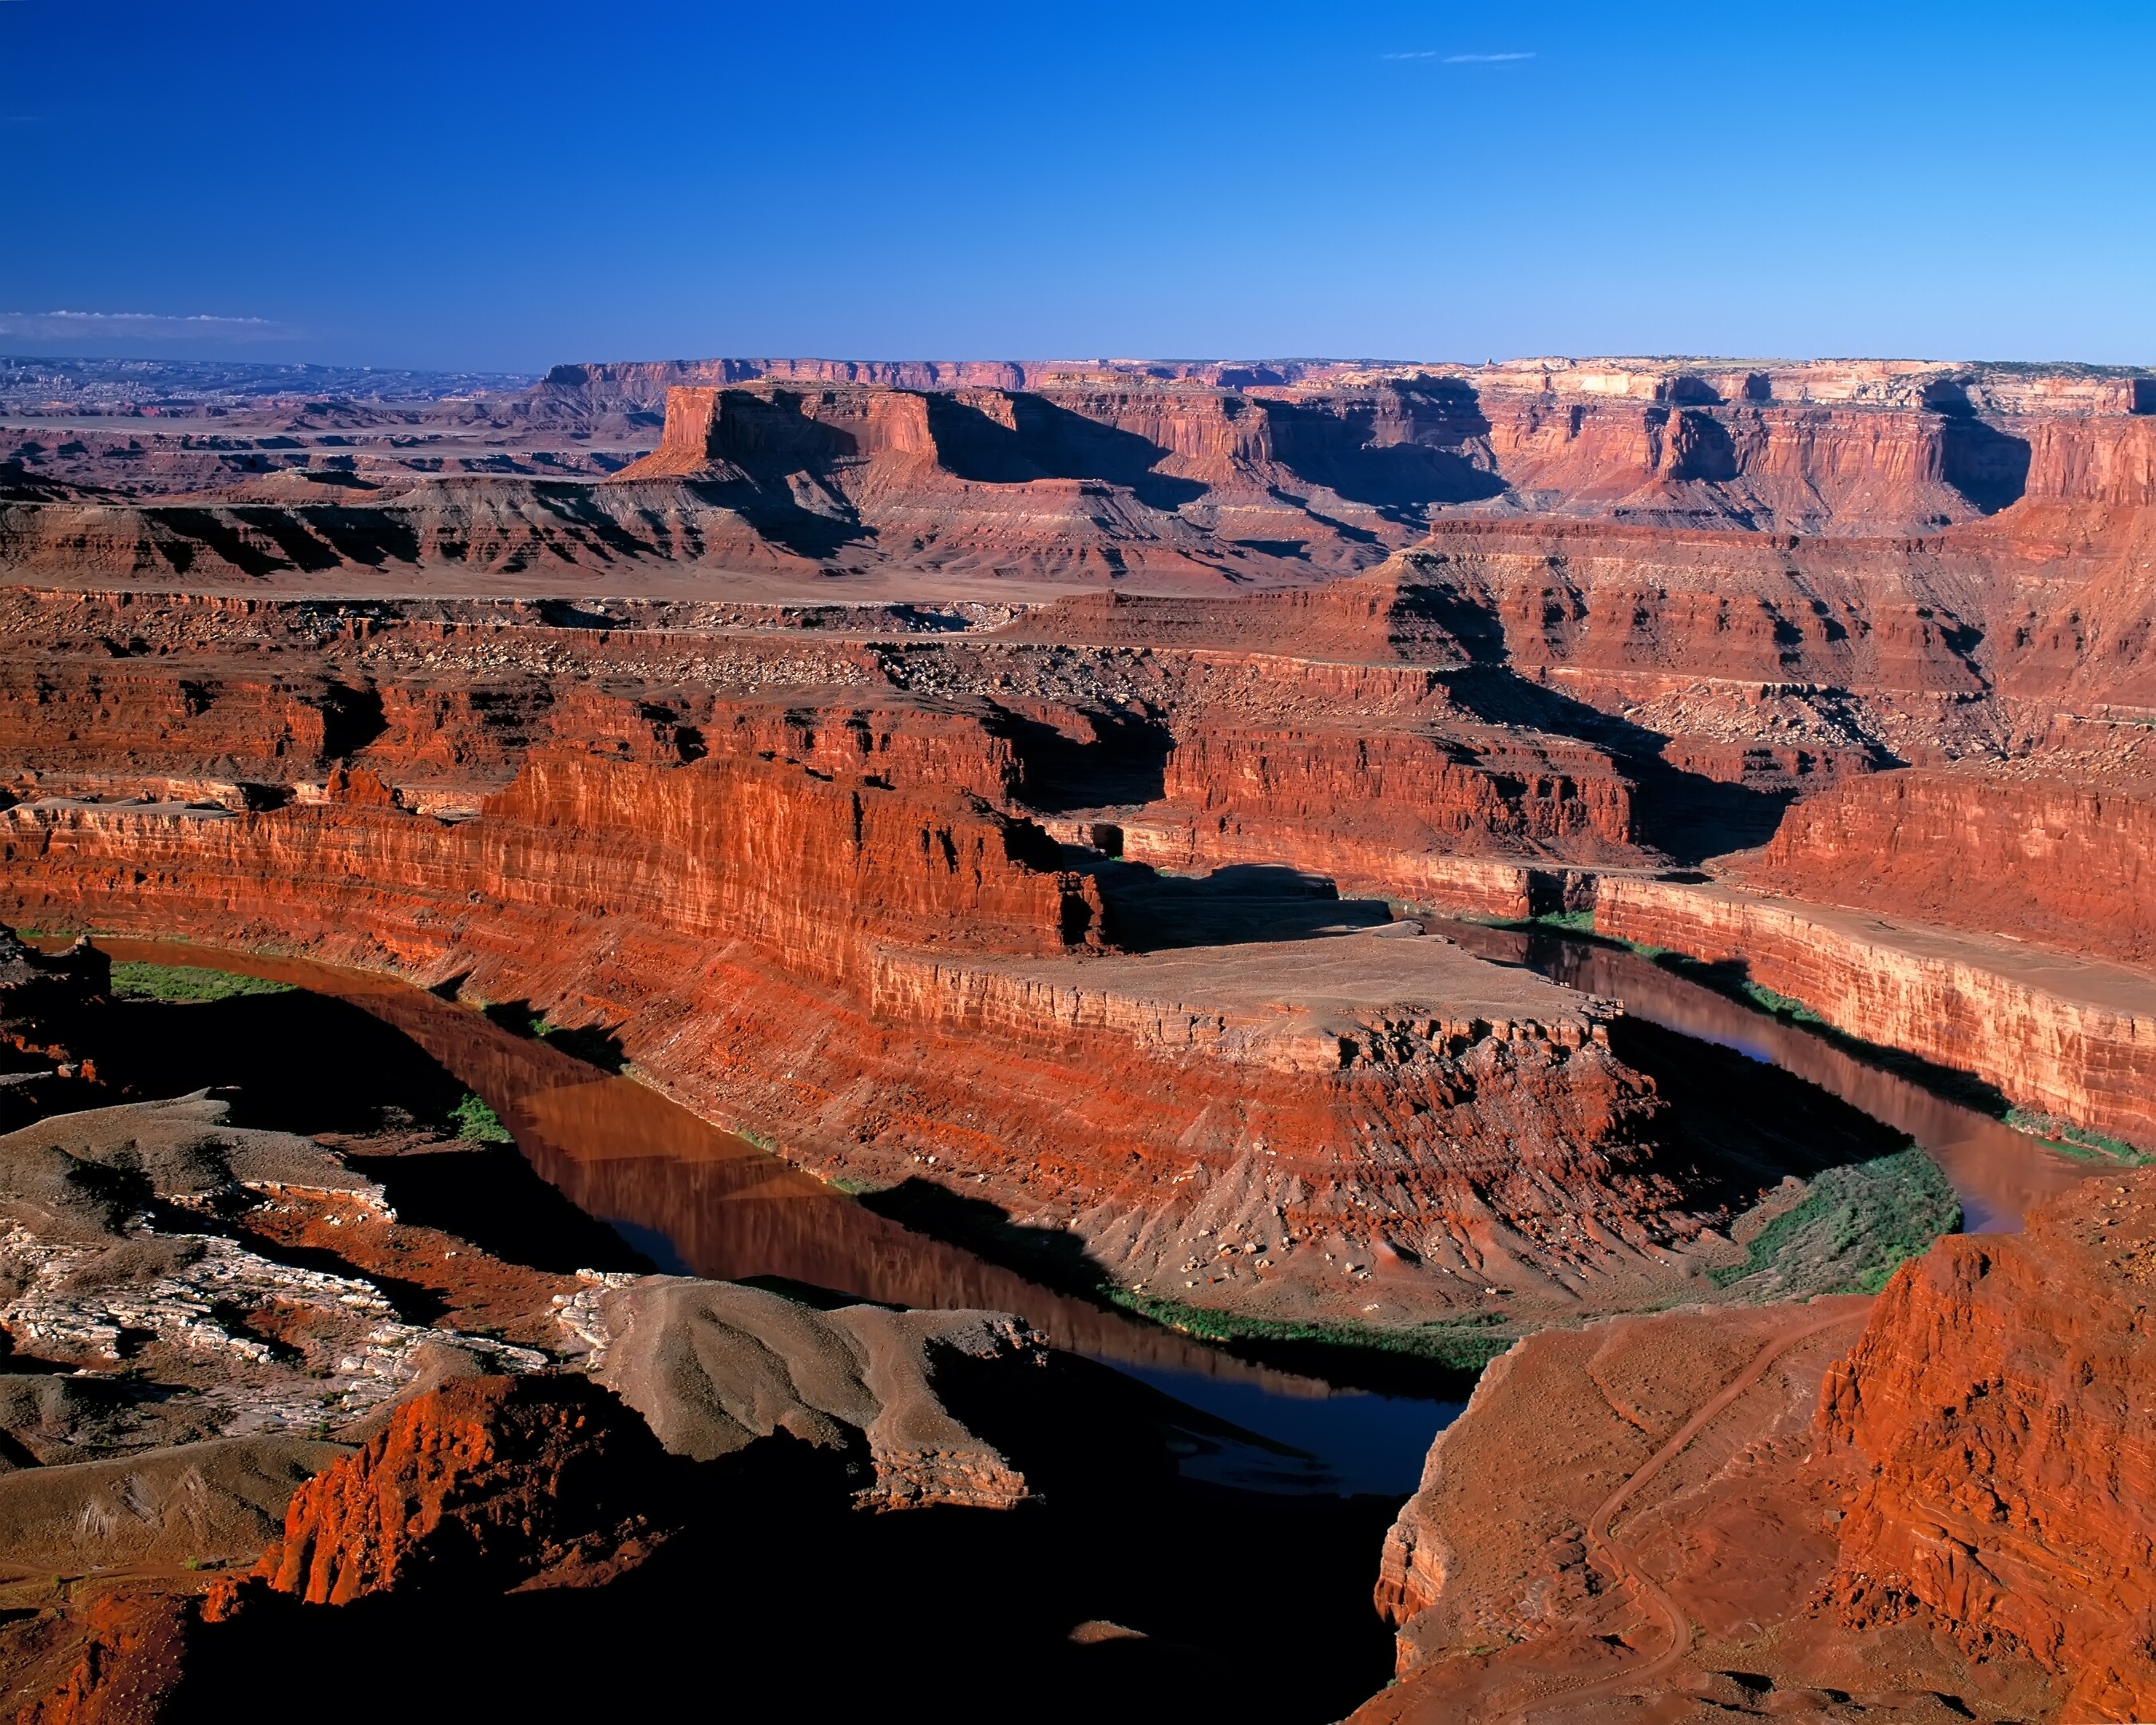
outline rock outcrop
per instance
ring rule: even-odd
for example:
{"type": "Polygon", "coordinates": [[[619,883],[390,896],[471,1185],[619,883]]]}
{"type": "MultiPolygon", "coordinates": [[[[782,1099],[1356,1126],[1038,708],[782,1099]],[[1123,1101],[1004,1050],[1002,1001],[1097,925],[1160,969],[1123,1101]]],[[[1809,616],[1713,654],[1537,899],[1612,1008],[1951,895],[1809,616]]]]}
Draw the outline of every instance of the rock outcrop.
{"type": "Polygon", "coordinates": [[[932,1388],[937,1355],[946,1351],[983,1360],[1043,1363],[1039,1340],[1007,1317],[976,1312],[898,1312],[864,1305],[823,1312],[755,1288],[680,1277],[645,1277],[600,1296],[588,1322],[602,1344],[589,1368],[645,1419],[669,1451],[701,1461],[732,1453],[779,1430],[822,1449],[865,1449],[872,1475],[853,1494],[860,1507],[895,1510],[943,1503],[1004,1509],[1028,1497],[1024,1479],[995,1449],[968,1431],[940,1402],[932,1388]]]}
{"type": "Polygon", "coordinates": [[[2094,1180],[2030,1215],[2024,1234],[1944,1240],[1891,1282],[1855,1352],[1829,1374],[1818,1420],[1822,1439],[1853,1454],[1861,1481],[1841,1530],[1830,1595],[1853,1629],[1927,1613],[1972,1655],[2003,1661],[2031,1657],[2070,1685],[2066,1717],[2139,1718],[2156,1709],[2156,1476],[2148,1347],[2149,1287],[2156,1280],[2156,1174],[2143,1172],[2094,1180]]]}
{"type": "Polygon", "coordinates": [[[264,1555],[255,1571],[275,1589],[316,1603],[341,1604],[374,1594],[429,1592],[451,1596],[481,1590],[598,1584],[643,1562],[665,1538],[663,1456],[646,1425],[584,1378],[567,1374],[465,1378],[403,1404],[377,1436],[300,1487],[286,1508],[282,1542],[264,1555]]]}
{"type": "Polygon", "coordinates": [[[2076,750],[2062,760],[2031,756],[2005,769],[1902,772],[1876,781],[1841,785],[1790,810],[1765,850],[1733,872],[1748,886],[1789,897],[1850,905],[1980,934],[1998,934],[2101,960],[2146,966],[2156,955],[2156,755],[2146,752],[2147,726],[2123,721],[2072,727],[2100,732],[2104,747],[2076,750]]]}

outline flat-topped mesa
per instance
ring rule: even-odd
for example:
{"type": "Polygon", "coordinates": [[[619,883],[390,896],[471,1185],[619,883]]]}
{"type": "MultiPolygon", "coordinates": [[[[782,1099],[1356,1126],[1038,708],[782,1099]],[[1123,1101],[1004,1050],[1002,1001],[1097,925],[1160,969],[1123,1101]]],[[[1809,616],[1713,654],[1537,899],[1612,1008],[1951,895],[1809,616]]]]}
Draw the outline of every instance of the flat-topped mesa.
{"type": "Polygon", "coordinates": [[[1487,395],[1546,395],[1568,400],[1614,398],[1674,405],[1819,404],[2015,413],[2039,413],[2100,416],[2156,413],[2156,377],[2135,367],[2057,366],[1908,360],[1552,357],[1512,360],[1459,371],[1487,395]]]}
{"type": "Polygon", "coordinates": [[[301,439],[200,437],[178,426],[49,454],[40,443],[0,497],[0,567],[126,578],[157,572],[218,582],[427,568],[501,573],[686,564],[778,577],[828,567],[1117,579],[1217,591],[1228,580],[1292,586],[1370,567],[1441,516],[1537,515],[1756,534],[1917,536],[2007,517],[2007,538],[2066,532],[2082,512],[2146,504],[2156,378],[2115,368],[1953,366],[1912,362],[1531,361],[1484,367],[1327,362],[890,362],[721,359],[560,367],[522,398],[439,406],[461,454],[422,453],[408,431],[356,423],[301,439]],[[672,393],[659,449],[633,459],[672,393]]]}
{"type": "MultiPolygon", "coordinates": [[[[2114,502],[2146,500],[2145,459],[2134,417],[2156,409],[2156,380],[2123,372],[2043,376],[1927,365],[1762,368],[1615,362],[1588,365],[1344,372],[1274,388],[1034,368],[1024,384],[983,388],[967,379],[895,389],[850,380],[819,391],[773,378],[672,389],[661,449],[619,476],[632,480],[680,474],[751,480],[779,499],[794,472],[833,502],[874,511],[878,498],[946,481],[1010,485],[1064,478],[1133,490],[1147,509],[1229,508],[1250,518],[1218,551],[1255,545],[1259,516],[1291,523],[1303,541],[1330,538],[1322,522],[1281,506],[1281,487],[1316,489],[1360,518],[1374,505],[1384,541],[1399,513],[1482,506],[1738,530],[1907,533],[1981,519],[2027,495],[2114,502]]],[[[795,483],[795,501],[825,506],[795,483]]]]}
{"type": "Polygon", "coordinates": [[[1148,475],[1232,486],[1251,485],[1258,470],[1279,463],[1322,480],[1327,464],[1378,450],[1408,484],[1449,479],[1463,501],[1498,489],[1466,477],[1485,424],[1470,390],[1451,381],[1391,378],[1348,398],[1260,398],[1232,390],[1166,387],[1151,382],[1049,376],[1040,387],[931,389],[841,383],[819,389],[775,382],[670,388],[660,449],[616,477],[629,480],[705,469],[754,475],[778,466],[926,459],[955,479],[994,484],[1065,477],[1141,485],[1148,475]]]}
{"type": "MultiPolygon", "coordinates": [[[[1650,1249],[1691,1239],[1701,1224],[1655,1159],[1663,1108],[1650,1084],[1610,1056],[1595,1006],[1527,973],[1493,968],[1407,923],[1369,934],[1093,960],[947,959],[889,949],[880,961],[865,1023],[910,1030],[881,1057],[909,1076],[861,1116],[823,1165],[877,1181],[952,1173],[1028,1227],[1072,1235],[1107,1275],[1152,1297],[1291,1319],[1325,1310],[1347,1289],[1384,1322],[1472,1311],[1491,1289],[1562,1310],[1681,1274],[1650,1249]],[[905,1056],[905,1050],[996,1046],[1005,1078],[905,1056]]],[[[831,1037],[801,1034],[766,1054],[833,1098],[847,1093],[831,1037]]]]}

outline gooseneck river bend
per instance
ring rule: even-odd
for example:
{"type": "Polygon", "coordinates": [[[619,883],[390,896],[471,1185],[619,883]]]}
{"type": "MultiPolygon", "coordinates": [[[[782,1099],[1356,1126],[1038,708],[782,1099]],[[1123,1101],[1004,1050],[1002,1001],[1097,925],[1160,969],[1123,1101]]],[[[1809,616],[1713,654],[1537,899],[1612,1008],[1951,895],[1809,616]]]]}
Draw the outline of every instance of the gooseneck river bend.
{"type": "MultiPolygon", "coordinates": [[[[1020,1314],[1057,1344],[1109,1364],[1255,1440],[1245,1444],[1212,1430],[1183,1464],[1193,1476],[1264,1491],[1403,1494],[1414,1488],[1431,1438],[1460,1411],[1457,1400],[1371,1394],[1271,1368],[1039,1285],[960,1248],[908,1230],[631,1078],[606,1072],[421,989],[378,973],[177,942],[100,937],[97,943],[116,959],[219,968],[305,988],[358,1006],[401,1031],[496,1111],[538,1173],[665,1271],[722,1279],[773,1277],[891,1305],[1003,1309],[1020,1314]]],[[[2016,1230],[2027,1207],[2094,1172],[2024,1134],[1849,1053],[1804,1029],[1768,1017],[1619,948],[1557,935],[1443,924],[1447,937],[1495,961],[1526,965],[1583,992],[1621,999],[1629,1014],[1785,1069],[1917,1141],[1941,1165],[1959,1195],[1972,1232],[2016,1230]]]]}

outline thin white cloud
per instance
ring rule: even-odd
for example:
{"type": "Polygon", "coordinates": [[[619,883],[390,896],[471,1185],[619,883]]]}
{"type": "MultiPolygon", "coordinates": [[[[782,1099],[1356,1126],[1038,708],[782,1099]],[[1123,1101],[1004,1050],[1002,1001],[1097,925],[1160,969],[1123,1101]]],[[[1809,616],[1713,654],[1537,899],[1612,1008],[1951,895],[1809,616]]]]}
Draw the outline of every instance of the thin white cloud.
{"type": "Polygon", "coordinates": [[[1438,57],[1436,49],[1411,52],[1391,52],[1381,55],[1381,59],[1389,61],[1423,60],[1438,57]]]}
{"type": "Polygon", "coordinates": [[[1448,64],[1493,64],[1527,60],[1536,57],[1534,51],[1488,54],[1467,54],[1446,56],[1443,63],[1448,64]]]}
{"type": "Polygon", "coordinates": [[[198,342],[244,343],[279,341],[296,338],[301,332],[291,326],[261,317],[210,315],[172,316],[143,312],[97,312],[61,310],[37,312],[0,312],[0,337],[41,341],[96,339],[133,341],[178,339],[198,342]]]}

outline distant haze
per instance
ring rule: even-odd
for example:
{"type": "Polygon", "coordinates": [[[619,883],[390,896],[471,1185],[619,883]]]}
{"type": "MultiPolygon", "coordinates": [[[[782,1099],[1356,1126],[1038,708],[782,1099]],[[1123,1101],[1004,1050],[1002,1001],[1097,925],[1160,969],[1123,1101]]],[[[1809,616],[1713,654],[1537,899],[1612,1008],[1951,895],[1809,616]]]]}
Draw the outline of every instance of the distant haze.
{"type": "Polygon", "coordinates": [[[2156,138],[2144,94],[2156,80],[2156,8],[2123,4],[1617,8],[1594,4],[867,6],[413,4],[336,8],[0,3],[0,145],[12,169],[0,271],[0,354],[137,355],[529,373],[562,361],[757,353],[880,357],[1352,354],[1474,361],[1542,353],[1853,354],[2146,363],[2156,358],[2156,138]]]}

